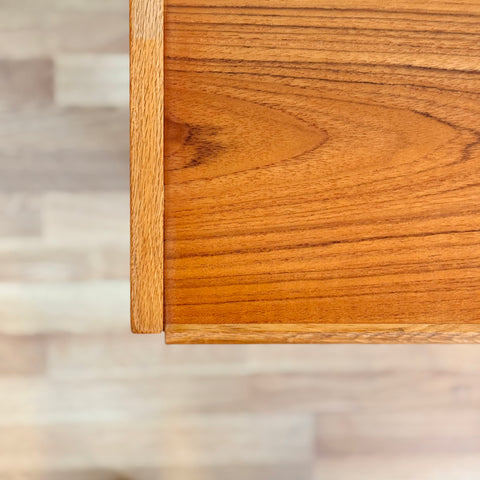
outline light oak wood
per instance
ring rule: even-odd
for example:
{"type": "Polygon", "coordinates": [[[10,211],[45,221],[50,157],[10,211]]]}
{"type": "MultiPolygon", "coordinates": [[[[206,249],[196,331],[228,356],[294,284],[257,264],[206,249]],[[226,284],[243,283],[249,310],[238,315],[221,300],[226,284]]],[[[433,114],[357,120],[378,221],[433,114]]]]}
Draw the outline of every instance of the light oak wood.
{"type": "Polygon", "coordinates": [[[157,333],[163,330],[163,211],[164,207],[163,180],[163,55],[163,0],[130,0],[130,22],[131,130],[131,325],[134,333],[157,333]]]}
{"type": "Polygon", "coordinates": [[[0,334],[0,368],[0,376],[27,375],[38,375],[45,374],[46,370],[47,357],[46,352],[46,342],[33,336],[27,336],[19,337],[0,334]]]}
{"type": "Polygon", "coordinates": [[[128,103],[129,87],[129,59],[127,55],[122,54],[102,56],[102,63],[98,62],[98,56],[90,54],[61,55],[56,58],[55,65],[55,91],[57,104],[66,107],[84,107],[101,106],[122,107],[128,103]]]}
{"type": "Polygon", "coordinates": [[[44,58],[42,59],[17,61],[9,60],[0,60],[0,89],[4,94],[1,99],[0,105],[3,109],[8,106],[13,108],[20,103],[30,106],[41,106],[45,107],[51,104],[53,100],[53,82],[54,74],[52,62],[44,58]]]}
{"type": "Polygon", "coordinates": [[[318,414],[316,420],[316,447],[319,457],[363,455],[367,456],[384,455],[391,458],[395,456],[410,455],[431,455],[435,453],[440,456],[447,455],[457,445],[466,445],[470,443],[472,448],[480,439],[480,434],[478,428],[480,420],[480,413],[468,409],[451,413],[445,422],[444,411],[433,411],[426,419],[424,414],[417,411],[381,412],[364,412],[355,417],[354,421],[345,422],[345,417],[343,413],[318,414]],[[415,431],[424,433],[416,436],[415,431]]]}
{"type": "Polygon", "coordinates": [[[436,0],[423,4],[410,0],[388,3],[378,0],[282,0],[274,3],[264,0],[200,0],[194,3],[169,0],[166,7],[165,62],[165,321],[167,342],[478,342],[480,323],[480,156],[478,118],[480,111],[480,7],[478,2],[436,0]]]}
{"type": "Polygon", "coordinates": [[[477,454],[470,454],[460,455],[454,460],[438,453],[427,455],[416,455],[415,459],[407,455],[399,455],[394,457],[374,455],[353,455],[332,457],[318,460],[312,479],[317,480],[340,478],[346,476],[351,480],[371,480],[371,472],[375,471],[374,475],[383,478],[387,477],[391,480],[402,480],[419,476],[424,480],[434,480],[448,478],[453,474],[465,479],[474,480],[477,472],[480,467],[480,461],[477,454]]]}
{"type": "Polygon", "coordinates": [[[101,2],[97,0],[45,0],[41,5],[34,0],[1,0],[2,15],[0,22],[0,56],[5,59],[23,60],[42,59],[52,59],[56,54],[75,53],[92,53],[99,54],[126,53],[128,49],[128,2],[115,0],[105,0],[101,2]]]}
{"type": "MultiPolygon", "coordinates": [[[[41,471],[47,463],[57,470],[80,470],[86,463],[90,469],[113,465],[116,473],[137,467],[150,468],[174,467],[233,466],[240,464],[249,467],[275,465],[280,457],[284,465],[295,463],[304,464],[311,459],[311,431],[308,414],[298,413],[269,414],[261,413],[239,413],[226,416],[190,415],[174,415],[159,417],[156,421],[146,418],[126,423],[121,421],[92,424],[83,421],[76,424],[37,425],[37,435],[32,435],[28,426],[1,426],[5,433],[0,438],[0,448],[9,455],[0,457],[0,474],[16,469],[20,471],[29,469],[41,471]],[[119,453],[119,438],[123,438],[128,445],[134,438],[135,446],[128,455],[119,453]],[[73,427],[77,438],[85,438],[79,450],[80,442],[71,440],[73,427]]],[[[123,472],[107,478],[122,479],[123,472]]],[[[165,477],[159,470],[157,479],[165,477]]],[[[260,472],[253,478],[261,479],[260,472]]],[[[222,478],[233,478],[229,475],[222,478]]]]}
{"type": "MultiPolygon", "coordinates": [[[[20,102],[13,117],[11,108],[0,108],[0,122],[6,126],[0,132],[0,156],[6,160],[2,162],[2,173],[0,177],[0,191],[4,193],[24,192],[39,193],[46,191],[92,192],[119,191],[125,192],[128,188],[128,110],[124,108],[117,110],[101,106],[92,109],[78,108],[60,108],[50,105],[39,108],[32,107],[28,98],[26,106],[20,102]],[[14,138],[21,138],[21,147],[11,140],[14,138]]],[[[13,97],[9,88],[5,94],[11,101],[13,97]]],[[[24,73],[29,76],[33,69],[24,73]]],[[[2,100],[1,105],[7,104],[2,100]]]]}

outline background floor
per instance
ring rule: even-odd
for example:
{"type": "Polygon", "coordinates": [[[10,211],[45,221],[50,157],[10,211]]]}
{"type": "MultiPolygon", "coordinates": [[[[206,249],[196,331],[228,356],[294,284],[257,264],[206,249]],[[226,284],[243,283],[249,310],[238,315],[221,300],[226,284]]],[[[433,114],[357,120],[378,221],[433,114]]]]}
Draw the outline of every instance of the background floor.
{"type": "Polygon", "coordinates": [[[134,336],[129,333],[128,58],[128,0],[0,0],[0,479],[145,480],[274,480],[480,479],[480,346],[164,346],[161,336],[134,336]]]}

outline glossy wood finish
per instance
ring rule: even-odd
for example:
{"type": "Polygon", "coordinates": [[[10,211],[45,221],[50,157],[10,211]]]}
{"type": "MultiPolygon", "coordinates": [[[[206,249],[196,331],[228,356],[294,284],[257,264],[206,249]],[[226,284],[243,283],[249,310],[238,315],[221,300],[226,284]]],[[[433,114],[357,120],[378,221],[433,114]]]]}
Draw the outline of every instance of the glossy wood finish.
{"type": "Polygon", "coordinates": [[[165,181],[166,209],[165,319],[167,342],[361,341],[435,342],[480,341],[480,232],[479,228],[480,156],[478,119],[480,112],[480,4],[476,1],[451,2],[436,0],[423,4],[410,0],[388,3],[378,0],[282,0],[274,3],[264,0],[201,0],[194,2],[168,0],[166,9],[165,92],[166,124],[165,181]]]}
{"type": "Polygon", "coordinates": [[[163,206],[164,200],[163,187],[164,179],[163,156],[164,131],[163,124],[163,97],[164,93],[163,62],[163,0],[130,0],[130,76],[131,80],[130,99],[131,117],[130,124],[131,150],[130,154],[131,192],[131,323],[132,331],[136,333],[157,333],[163,331],[163,206]]]}
{"type": "Polygon", "coordinates": [[[0,2],[0,85],[0,134],[0,480],[453,480],[477,480],[480,476],[480,385],[478,372],[480,349],[475,345],[165,345],[159,336],[133,335],[129,332],[128,88],[117,81],[128,76],[128,4],[123,0],[13,0],[0,2]],[[109,105],[112,97],[98,93],[114,89],[124,93],[122,107],[109,105]],[[96,78],[89,97],[83,79],[96,78]]]}

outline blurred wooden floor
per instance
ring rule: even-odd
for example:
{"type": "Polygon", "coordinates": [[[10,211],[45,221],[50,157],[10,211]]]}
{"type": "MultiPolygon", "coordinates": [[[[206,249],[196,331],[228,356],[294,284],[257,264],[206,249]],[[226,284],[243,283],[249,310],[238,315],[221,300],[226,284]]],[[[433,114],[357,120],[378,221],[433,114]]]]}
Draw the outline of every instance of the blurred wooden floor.
{"type": "Polygon", "coordinates": [[[0,0],[0,479],[139,480],[327,480],[480,479],[480,346],[165,346],[160,336],[134,336],[129,333],[128,274],[128,13],[127,0],[0,0]]]}

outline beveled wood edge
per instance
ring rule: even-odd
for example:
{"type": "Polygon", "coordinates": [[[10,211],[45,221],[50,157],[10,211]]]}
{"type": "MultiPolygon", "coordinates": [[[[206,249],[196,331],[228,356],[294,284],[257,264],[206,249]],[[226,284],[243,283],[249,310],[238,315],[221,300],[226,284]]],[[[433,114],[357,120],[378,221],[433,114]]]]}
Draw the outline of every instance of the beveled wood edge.
{"type": "Polygon", "coordinates": [[[298,343],[328,343],[389,344],[413,343],[424,344],[428,343],[449,344],[458,343],[469,344],[480,343],[480,324],[455,324],[450,324],[172,324],[166,325],[166,344],[190,344],[194,343],[215,344],[223,344],[298,343]]]}
{"type": "Polygon", "coordinates": [[[131,265],[130,269],[131,289],[131,328],[133,333],[160,333],[163,329],[163,268],[164,245],[164,168],[163,164],[164,120],[164,81],[163,62],[164,58],[163,41],[163,0],[130,0],[130,191],[131,195],[130,208],[131,265]]]}

